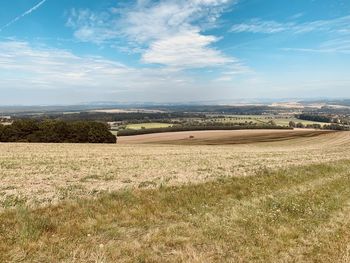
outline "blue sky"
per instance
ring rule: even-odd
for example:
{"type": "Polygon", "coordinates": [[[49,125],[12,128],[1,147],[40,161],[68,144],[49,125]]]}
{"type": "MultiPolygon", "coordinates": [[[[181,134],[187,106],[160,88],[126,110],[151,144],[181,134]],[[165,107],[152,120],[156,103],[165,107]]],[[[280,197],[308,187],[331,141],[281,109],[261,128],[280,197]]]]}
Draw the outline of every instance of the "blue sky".
{"type": "Polygon", "coordinates": [[[165,0],[161,1],[141,0],[136,1],[98,0],[2,0],[0,11],[0,104],[68,104],[94,101],[153,102],[179,102],[190,101],[255,99],[262,98],[316,98],[320,97],[343,98],[350,97],[350,0],[165,0]]]}

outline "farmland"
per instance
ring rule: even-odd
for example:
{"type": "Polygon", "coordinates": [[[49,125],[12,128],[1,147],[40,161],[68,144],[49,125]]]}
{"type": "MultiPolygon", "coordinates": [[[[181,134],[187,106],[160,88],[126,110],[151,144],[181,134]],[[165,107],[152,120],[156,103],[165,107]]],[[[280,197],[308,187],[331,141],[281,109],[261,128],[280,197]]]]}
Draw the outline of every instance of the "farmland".
{"type": "Polygon", "coordinates": [[[274,121],[277,125],[284,126],[288,126],[290,121],[297,123],[301,123],[304,125],[319,124],[323,126],[325,123],[314,121],[310,121],[302,120],[298,119],[293,116],[275,115],[227,115],[223,117],[225,118],[212,118],[212,120],[221,121],[227,123],[248,122],[252,122],[258,124],[266,124],[270,122],[270,121],[274,121]]]}
{"type": "MultiPolygon", "coordinates": [[[[230,145],[177,145],[176,141],[172,144],[134,144],[116,145],[66,144],[0,144],[0,176],[2,184],[0,190],[0,201],[3,206],[7,207],[17,203],[27,202],[31,204],[54,203],[74,197],[83,197],[96,196],[102,192],[114,191],[129,188],[143,188],[190,183],[198,183],[223,177],[242,176],[253,175],[261,169],[277,169],[282,167],[334,161],[347,159],[350,146],[350,134],[346,132],[326,133],[322,135],[309,137],[293,137],[288,140],[230,145]]],[[[209,137],[216,136],[214,131],[209,137]]],[[[240,135],[244,131],[236,131],[240,135]]]]}
{"type": "Polygon", "coordinates": [[[162,128],[171,127],[172,125],[173,124],[165,123],[156,123],[152,122],[150,123],[143,123],[133,124],[129,124],[125,127],[128,129],[136,130],[143,129],[147,129],[162,128]]]}
{"type": "Polygon", "coordinates": [[[287,130],[278,130],[259,129],[255,130],[217,130],[195,131],[173,132],[169,132],[157,134],[150,134],[125,137],[119,137],[119,144],[145,144],[149,143],[158,144],[187,145],[221,145],[244,144],[263,142],[285,141],[288,140],[305,137],[313,137],[333,133],[332,131],[310,130],[301,129],[287,130]]]}
{"type": "Polygon", "coordinates": [[[32,144],[18,143],[0,144],[0,262],[7,262],[233,262],[349,262],[350,198],[349,168],[350,164],[350,132],[288,131],[242,131],[198,132],[194,133],[195,144],[182,143],[180,137],[148,142],[141,138],[138,143],[130,141],[115,145],[71,144],[32,144]],[[236,142],[227,144],[227,138],[236,142]],[[208,140],[217,142],[213,146],[208,140]]]}

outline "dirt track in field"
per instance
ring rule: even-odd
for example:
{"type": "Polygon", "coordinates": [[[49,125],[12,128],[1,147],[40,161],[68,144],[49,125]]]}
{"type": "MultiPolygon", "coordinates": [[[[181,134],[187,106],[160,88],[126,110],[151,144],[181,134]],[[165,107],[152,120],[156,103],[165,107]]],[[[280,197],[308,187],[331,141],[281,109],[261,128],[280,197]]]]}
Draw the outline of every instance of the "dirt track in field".
{"type": "Polygon", "coordinates": [[[196,131],[174,132],[140,135],[120,137],[118,139],[118,144],[146,144],[150,143],[159,144],[192,145],[219,145],[242,144],[246,144],[260,142],[268,142],[289,140],[293,139],[313,137],[333,133],[329,131],[303,130],[295,130],[233,130],[201,131],[196,131]]]}

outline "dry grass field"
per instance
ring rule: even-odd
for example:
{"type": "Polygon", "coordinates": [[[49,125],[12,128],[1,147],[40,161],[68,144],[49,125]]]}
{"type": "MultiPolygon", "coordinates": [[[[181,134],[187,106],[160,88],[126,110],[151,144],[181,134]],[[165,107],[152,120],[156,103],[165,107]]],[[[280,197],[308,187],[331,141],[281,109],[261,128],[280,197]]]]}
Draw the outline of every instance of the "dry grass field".
{"type": "Polygon", "coordinates": [[[162,137],[157,141],[125,141],[119,145],[57,144],[0,144],[0,262],[350,262],[350,132],[295,132],[285,131],[284,138],[279,131],[253,131],[242,134],[243,130],[229,133],[196,133],[191,140],[187,140],[189,134],[176,140],[162,137]]]}
{"type": "MultiPolygon", "coordinates": [[[[97,196],[101,193],[114,191],[129,188],[145,188],[192,183],[198,183],[219,178],[253,175],[257,172],[267,169],[275,169],[291,166],[334,161],[348,159],[350,155],[350,134],[346,132],[318,134],[299,131],[301,137],[295,135],[291,136],[291,131],[246,131],[247,135],[243,136],[244,131],[194,132],[185,133],[185,138],[189,134],[195,134],[194,142],[201,143],[207,141],[221,143],[231,137],[242,139],[242,135],[244,144],[226,145],[175,145],[182,141],[183,133],[158,134],[158,138],[164,138],[166,143],[175,138],[174,145],[150,144],[93,145],[83,144],[0,144],[0,201],[1,207],[10,207],[19,204],[49,204],[72,198],[97,196]],[[256,139],[259,133],[262,139],[269,135],[272,142],[255,142],[247,143],[247,139],[256,139]],[[281,140],[281,133],[286,135],[287,140],[281,140]],[[276,137],[280,140],[275,141],[276,137]]],[[[152,134],[148,136],[135,136],[122,138],[119,140],[133,140],[139,142],[138,138],[142,138],[142,142],[150,142],[146,138],[154,139],[156,135],[152,134]]],[[[164,140],[159,139],[158,144],[164,140]]]]}

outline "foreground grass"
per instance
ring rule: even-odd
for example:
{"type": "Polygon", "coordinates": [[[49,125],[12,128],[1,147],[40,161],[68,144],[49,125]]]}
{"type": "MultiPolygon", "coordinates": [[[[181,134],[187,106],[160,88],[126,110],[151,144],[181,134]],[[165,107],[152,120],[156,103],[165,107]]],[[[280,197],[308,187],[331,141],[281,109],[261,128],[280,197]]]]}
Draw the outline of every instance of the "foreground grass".
{"type": "Polygon", "coordinates": [[[349,262],[350,226],[350,161],[342,161],[337,163],[313,165],[275,172],[263,171],[256,176],[226,179],[195,185],[168,187],[150,190],[136,190],[119,192],[102,196],[97,200],[86,199],[38,209],[19,208],[5,211],[0,214],[0,262],[349,262]]]}

